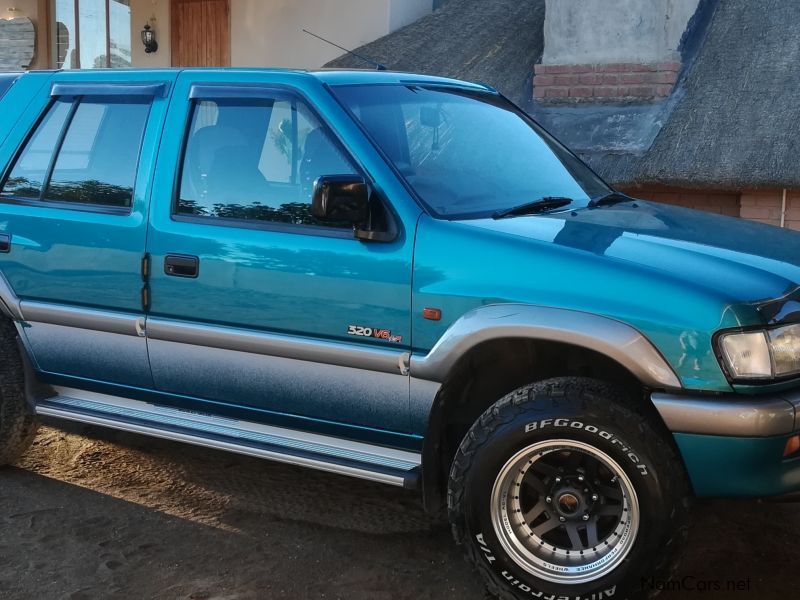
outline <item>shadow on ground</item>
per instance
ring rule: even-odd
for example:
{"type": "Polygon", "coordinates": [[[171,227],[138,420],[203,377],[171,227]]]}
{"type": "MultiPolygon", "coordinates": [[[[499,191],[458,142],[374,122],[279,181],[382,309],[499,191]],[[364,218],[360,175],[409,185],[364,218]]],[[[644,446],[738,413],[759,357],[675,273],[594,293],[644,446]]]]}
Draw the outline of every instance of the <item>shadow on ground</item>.
{"type": "MultiPolygon", "coordinates": [[[[351,600],[426,599],[484,600],[481,585],[452,544],[447,525],[425,516],[414,493],[362,481],[143,437],[82,426],[43,427],[34,447],[16,467],[0,471],[0,599],[60,598],[78,600],[117,596],[129,599],[284,599],[339,598],[351,600]]],[[[698,505],[684,567],[661,598],[787,598],[800,586],[793,552],[800,529],[800,511],[796,505],[749,502],[713,502],[698,505]]]]}

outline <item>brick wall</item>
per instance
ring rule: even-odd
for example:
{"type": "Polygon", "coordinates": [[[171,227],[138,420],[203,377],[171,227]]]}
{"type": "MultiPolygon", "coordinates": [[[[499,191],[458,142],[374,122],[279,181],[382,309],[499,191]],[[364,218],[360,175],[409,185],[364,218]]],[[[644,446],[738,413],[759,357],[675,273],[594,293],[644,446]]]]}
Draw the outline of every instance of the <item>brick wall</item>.
{"type": "MultiPolygon", "coordinates": [[[[624,191],[635,197],[738,217],[779,226],[781,221],[782,201],[783,190],[777,189],[732,191],[712,190],[699,190],[652,186],[637,188],[629,188],[624,191]]],[[[800,231],[800,190],[787,190],[786,212],[784,227],[800,231]]]]}
{"type": "MultiPolygon", "coordinates": [[[[782,190],[747,190],[741,193],[741,217],[780,226],[782,206],[782,190]]],[[[785,227],[795,230],[800,230],[800,190],[787,190],[785,221],[785,227]]]]}
{"type": "Polygon", "coordinates": [[[651,64],[621,63],[570,65],[536,64],[533,85],[534,96],[539,102],[548,103],[575,102],[655,100],[667,97],[671,93],[681,67],[681,62],[671,61],[651,64]]]}

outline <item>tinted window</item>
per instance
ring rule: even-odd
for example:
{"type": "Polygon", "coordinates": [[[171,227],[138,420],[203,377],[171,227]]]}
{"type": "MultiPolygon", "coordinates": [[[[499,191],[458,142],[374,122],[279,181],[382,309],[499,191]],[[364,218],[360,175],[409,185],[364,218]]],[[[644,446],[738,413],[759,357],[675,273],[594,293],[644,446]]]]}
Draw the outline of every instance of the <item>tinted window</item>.
{"type": "Polygon", "coordinates": [[[310,215],[310,207],[314,181],[321,175],[355,174],[354,168],[332,139],[328,132],[304,104],[296,100],[204,100],[196,104],[186,145],[177,210],[178,214],[228,219],[240,219],[310,225],[331,225],[319,222],[310,215]]]}
{"type": "Polygon", "coordinates": [[[41,123],[23,151],[2,191],[4,197],[75,203],[126,208],[131,207],[139,153],[150,105],[148,100],[97,99],[84,99],[76,104],[61,100],[56,102],[41,123]],[[59,143],[59,138],[66,123],[67,129],[59,143]],[[51,167],[52,171],[48,182],[44,181],[51,167]],[[58,153],[53,164],[53,153],[58,153]]]}
{"type": "Polygon", "coordinates": [[[71,108],[71,103],[58,101],[52,106],[29,141],[19,158],[2,190],[2,196],[34,199],[38,199],[41,195],[42,187],[60,134],[71,108]]]}
{"type": "Polygon", "coordinates": [[[88,100],[80,103],[69,126],[60,151],[44,199],[122,207],[131,207],[133,191],[141,143],[150,105],[149,101],[132,102],[128,101],[100,101],[88,100]]]}
{"type": "Polygon", "coordinates": [[[608,193],[608,187],[575,157],[548,135],[539,129],[511,104],[495,94],[464,89],[397,85],[338,86],[336,93],[349,107],[388,157],[435,214],[452,218],[485,217],[496,211],[548,196],[566,196],[573,199],[576,206],[585,205],[590,198],[608,193]]]}

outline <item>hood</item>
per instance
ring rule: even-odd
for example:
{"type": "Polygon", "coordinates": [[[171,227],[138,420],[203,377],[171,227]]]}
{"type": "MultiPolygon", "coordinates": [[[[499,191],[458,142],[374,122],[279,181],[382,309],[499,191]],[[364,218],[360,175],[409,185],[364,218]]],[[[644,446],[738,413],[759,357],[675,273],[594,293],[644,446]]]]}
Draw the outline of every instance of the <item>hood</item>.
{"type": "Polygon", "coordinates": [[[690,285],[706,287],[734,303],[759,305],[792,294],[800,280],[800,233],[754,222],[685,208],[644,201],[613,206],[496,220],[488,219],[462,222],[472,226],[554,244],[577,251],[633,264],[684,280],[690,285]]]}
{"type": "Polygon", "coordinates": [[[513,218],[452,221],[423,218],[418,226],[414,268],[415,303],[444,308],[442,321],[414,329],[415,345],[427,350],[456,317],[481,304],[515,302],[564,308],[607,316],[631,325],[644,334],[668,360],[687,388],[723,391],[731,389],[717,361],[713,346],[713,334],[724,329],[800,319],[800,234],[766,225],[657,203],[638,201],[611,206],[513,218]]]}

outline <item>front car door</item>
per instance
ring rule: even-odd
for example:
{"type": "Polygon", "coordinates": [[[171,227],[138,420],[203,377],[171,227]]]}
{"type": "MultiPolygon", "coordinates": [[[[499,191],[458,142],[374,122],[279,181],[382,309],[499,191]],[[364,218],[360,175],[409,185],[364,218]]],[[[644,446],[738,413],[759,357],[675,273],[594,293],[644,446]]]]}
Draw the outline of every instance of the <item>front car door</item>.
{"type": "Polygon", "coordinates": [[[30,105],[0,150],[0,164],[8,165],[0,183],[1,230],[10,240],[10,252],[0,255],[0,267],[8,293],[18,300],[25,318],[22,336],[40,370],[52,376],[152,388],[145,338],[141,267],[145,246],[150,182],[174,73],[160,75],[112,72],[55,73],[50,83],[50,91],[30,105]]]}
{"type": "Polygon", "coordinates": [[[186,123],[186,131],[171,131],[162,142],[148,244],[152,265],[147,336],[155,386],[159,391],[196,398],[217,409],[234,408],[251,418],[302,428],[338,430],[352,437],[382,438],[400,445],[409,431],[409,382],[403,362],[410,347],[410,301],[413,228],[418,212],[405,215],[390,206],[364,163],[353,159],[367,150],[378,169],[387,169],[368,144],[352,153],[322,115],[332,114],[346,125],[347,117],[319,82],[306,74],[194,72],[180,75],[168,118],[173,123],[186,123]],[[318,222],[309,213],[313,183],[321,175],[355,174],[368,176],[374,190],[373,207],[397,229],[394,239],[382,243],[355,240],[352,227],[318,222]]]}

